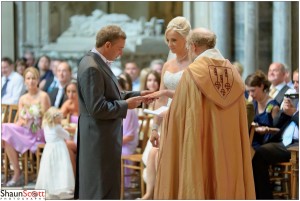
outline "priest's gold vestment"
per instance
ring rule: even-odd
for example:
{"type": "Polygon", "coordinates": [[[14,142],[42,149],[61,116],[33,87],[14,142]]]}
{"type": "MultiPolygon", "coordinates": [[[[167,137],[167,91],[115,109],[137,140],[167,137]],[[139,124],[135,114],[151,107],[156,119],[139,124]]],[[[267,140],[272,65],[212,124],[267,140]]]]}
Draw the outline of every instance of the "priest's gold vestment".
{"type": "Polygon", "coordinates": [[[227,59],[216,59],[203,56],[198,58],[185,70],[176,90],[171,106],[164,120],[161,137],[156,181],[154,195],[154,199],[255,199],[255,192],[252,169],[245,100],[244,95],[244,84],[237,72],[227,59]]]}

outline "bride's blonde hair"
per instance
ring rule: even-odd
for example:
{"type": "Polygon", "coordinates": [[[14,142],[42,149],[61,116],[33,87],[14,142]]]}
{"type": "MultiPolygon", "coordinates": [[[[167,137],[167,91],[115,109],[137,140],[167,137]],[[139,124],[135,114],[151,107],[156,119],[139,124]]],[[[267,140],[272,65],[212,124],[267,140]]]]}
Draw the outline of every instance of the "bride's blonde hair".
{"type": "Polygon", "coordinates": [[[167,42],[166,35],[168,31],[173,30],[180,34],[181,35],[185,38],[187,37],[191,29],[191,26],[189,22],[185,17],[179,16],[174,18],[169,22],[165,32],[165,42],[167,42]]]}
{"type": "Polygon", "coordinates": [[[56,117],[61,116],[62,116],[62,114],[59,109],[58,109],[55,107],[50,107],[46,112],[43,117],[42,126],[43,129],[46,126],[50,127],[54,127],[55,125],[55,121],[54,121],[56,117]]]}

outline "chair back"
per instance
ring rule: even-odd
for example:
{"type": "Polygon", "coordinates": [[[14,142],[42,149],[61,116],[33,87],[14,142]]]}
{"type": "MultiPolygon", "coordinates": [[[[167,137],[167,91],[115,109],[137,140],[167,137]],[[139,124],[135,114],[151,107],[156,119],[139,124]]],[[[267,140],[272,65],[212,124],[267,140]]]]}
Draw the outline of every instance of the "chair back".
{"type": "Polygon", "coordinates": [[[10,123],[16,123],[16,122],[18,119],[18,105],[9,105],[8,121],[10,123]]]}
{"type": "Polygon", "coordinates": [[[8,113],[9,105],[5,104],[1,104],[1,113],[2,123],[7,123],[8,117],[8,113]]]}
{"type": "Polygon", "coordinates": [[[137,152],[139,153],[143,153],[147,143],[149,136],[148,136],[149,134],[150,122],[153,117],[151,116],[143,115],[138,117],[139,119],[140,124],[139,131],[139,143],[137,148],[137,152]]]}

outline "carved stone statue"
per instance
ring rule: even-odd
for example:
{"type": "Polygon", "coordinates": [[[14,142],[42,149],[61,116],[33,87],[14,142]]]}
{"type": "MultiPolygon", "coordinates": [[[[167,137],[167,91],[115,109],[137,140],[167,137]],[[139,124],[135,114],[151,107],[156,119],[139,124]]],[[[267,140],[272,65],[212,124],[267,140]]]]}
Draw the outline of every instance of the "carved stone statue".
{"type": "MultiPolygon", "coordinates": [[[[88,51],[94,47],[95,43],[95,37],[97,33],[102,27],[111,24],[119,25],[123,29],[127,36],[127,38],[122,59],[134,59],[142,64],[149,62],[150,57],[160,57],[168,54],[168,48],[164,41],[164,37],[162,34],[163,20],[153,17],[148,23],[145,18],[141,16],[139,20],[131,19],[127,14],[119,14],[115,13],[109,14],[97,9],[92,12],[90,16],[80,15],[75,15],[70,18],[70,27],[58,37],[56,42],[47,45],[43,47],[41,52],[50,56],[57,57],[64,59],[73,60],[79,59],[88,51]]],[[[120,61],[115,64],[121,65],[120,61]]]]}

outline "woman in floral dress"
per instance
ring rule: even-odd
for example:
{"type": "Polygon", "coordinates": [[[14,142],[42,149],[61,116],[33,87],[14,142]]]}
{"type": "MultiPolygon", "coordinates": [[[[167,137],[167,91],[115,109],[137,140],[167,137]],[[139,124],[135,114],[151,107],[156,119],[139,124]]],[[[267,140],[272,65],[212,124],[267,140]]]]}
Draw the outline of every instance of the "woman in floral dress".
{"type": "Polygon", "coordinates": [[[21,185],[23,179],[18,160],[18,153],[24,154],[28,149],[33,153],[37,150],[37,145],[41,143],[45,143],[44,134],[41,128],[41,124],[43,113],[49,108],[51,104],[50,99],[47,93],[42,91],[38,87],[39,77],[39,73],[36,68],[30,67],[25,70],[24,75],[25,84],[27,87],[28,92],[20,97],[19,101],[18,108],[19,113],[18,120],[15,124],[9,123],[2,124],[2,139],[5,143],[5,149],[9,159],[13,166],[14,174],[11,180],[7,182],[6,186],[17,186],[21,185]]]}

